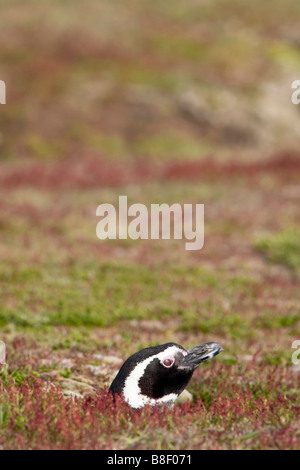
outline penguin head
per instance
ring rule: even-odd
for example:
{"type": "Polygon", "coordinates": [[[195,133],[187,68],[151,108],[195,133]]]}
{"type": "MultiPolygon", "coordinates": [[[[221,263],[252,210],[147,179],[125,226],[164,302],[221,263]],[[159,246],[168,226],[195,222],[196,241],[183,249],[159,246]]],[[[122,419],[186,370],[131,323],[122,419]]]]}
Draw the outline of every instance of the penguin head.
{"type": "Polygon", "coordinates": [[[219,344],[214,342],[209,342],[186,350],[181,346],[175,343],[168,343],[143,349],[129,357],[122,366],[110,387],[109,392],[122,395],[127,403],[133,408],[140,408],[148,404],[153,406],[164,403],[168,404],[172,404],[188,384],[195,370],[199,364],[212,358],[223,350],[219,344]]]}

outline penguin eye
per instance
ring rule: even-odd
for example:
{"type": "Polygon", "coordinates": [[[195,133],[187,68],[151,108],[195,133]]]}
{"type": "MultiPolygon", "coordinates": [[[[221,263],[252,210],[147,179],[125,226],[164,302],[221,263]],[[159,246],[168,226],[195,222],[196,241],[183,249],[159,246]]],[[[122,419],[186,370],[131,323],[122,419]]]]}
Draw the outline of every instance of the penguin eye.
{"type": "Polygon", "coordinates": [[[165,358],[162,362],[162,365],[165,367],[169,368],[173,365],[175,361],[174,357],[169,357],[165,358]]]}

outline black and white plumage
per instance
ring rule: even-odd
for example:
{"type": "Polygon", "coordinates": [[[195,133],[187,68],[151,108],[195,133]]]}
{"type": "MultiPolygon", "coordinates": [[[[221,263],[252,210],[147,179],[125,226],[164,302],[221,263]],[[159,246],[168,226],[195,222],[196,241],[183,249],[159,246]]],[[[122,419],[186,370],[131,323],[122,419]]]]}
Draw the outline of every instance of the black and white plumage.
{"type": "Polygon", "coordinates": [[[127,403],[133,408],[140,408],[148,404],[153,406],[164,403],[169,405],[173,403],[188,384],[195,370],[199,364],[208,360],[220,353],[224,349],[217,343],[213,342],[209,342],[186,350],[181,346],[175,343],[168,343],[143,349],[129,357],[122,366],[109,389],[110,393],[122,395],[127,403]]]}

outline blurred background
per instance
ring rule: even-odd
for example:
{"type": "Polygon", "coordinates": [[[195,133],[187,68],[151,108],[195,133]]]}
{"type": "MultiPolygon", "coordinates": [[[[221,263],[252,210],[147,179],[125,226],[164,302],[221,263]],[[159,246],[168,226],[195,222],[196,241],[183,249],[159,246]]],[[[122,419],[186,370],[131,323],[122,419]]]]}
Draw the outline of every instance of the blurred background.
{"type": "Polygon", "coordinates": [[[8,103],[0,107],[0,269],[1,291],[0,324],[7,341],[19,334],[39,339],[53,351],[102,348],[123,357],[143,346],[173,340],[189,345],[211,339],[220,341],[226,351],[220,360],[235,361],[238,354],[248,356],[263,349],[265,361],[275,363],[290,361],[291,343],[299,330],[300,214],[299,107],[291,103],[291,82],[300,78],[300,3],[293,0],[187,0],[160,1],[128,0],[26,0],[0,0],[0,79],[6,82],[8,103]],[[96,207],[106,202],[118,205],[118,195],[128,195],[128,203],[205,203],[205,244],[202,251],[185,252],[184,241],[164,241],[98,240],[96,236],[96,207]]]}
{"type": "Polygon", "coordinates": [[[232,0],[176,0],[171,3],[127,0],[123,1],[29,1],[25,3],[14,1],[1,1],[1,79],[7,83],[8,107],[1,109],[1,160],[33,158],[47,162],[69,156],[102,155],[111,161],[146,159],[156,161],[200,159],[212,154],[219,160],[233,158],[247,160],[287,148],[297,148],[299,107],[291,106],[291,82],[299,77],[299,26],[300,6],[294,0],[256,1],[249,3],[232,0]]]}

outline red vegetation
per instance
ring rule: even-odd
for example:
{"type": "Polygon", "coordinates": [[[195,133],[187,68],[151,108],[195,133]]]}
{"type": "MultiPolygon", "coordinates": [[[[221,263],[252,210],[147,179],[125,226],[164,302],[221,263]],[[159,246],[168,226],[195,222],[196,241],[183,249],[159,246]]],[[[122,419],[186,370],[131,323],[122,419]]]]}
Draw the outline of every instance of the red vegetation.
{"type": "Polygon", "coordinates": [[[235,160],[224,163],[220,163],[212,159],[207,159],[203,161],[184,162],[170,165],[165,172],[165,176],[169,179],[193,179],[197,180],[203,176],[215,178],[224,178],[232,176],[238,176],[253,177],[258,176],[263,173],[279,174],[281,176],[295,172],[300,173],[300,156],[293,153],[286,152],[281,154],[276,155],[269,159],[265,160],[246,163],[235,160]]]}
{"type": "Polygon", "coordinates": [[[21,186],[31,186],[39,188],[72,188],[77,189],[98,188],[102,186],[116,187],[128,184],[135,181],[144,181],[153,176],[153,170],[142,162],[132,164],[112,163],[101,157],[88,155],[77,159],[73,157],[66,158],[62,160],[52,163],[48,163],[32,161],[14,167],[3,164],[0,179],[1,186],[7,188],[13,188],[21,186]]]}
{"type": "Polygon", "coordinates": [[[290,177],[296,174],[299,178],[300,170],[300,156],[293,153],[279,154],[267,160],[246,163],[234,161],[223,163],[218,162],[213,158],[197,161],[162,164],[138,160],[124,163],[118,162],[111,162],[102,157],[88,153],[77,158],[73,156],[49,163],[34,161],[25,162],[16,166],[3,162],[1,166],[0,181],[1,186],[7,188],[14,188],[20,186],[33,186],[39,188],[77,188],[81,189],[96,188],[103,186],[118,187],[132,183],[139,183],[156,180],[191,180],[195,181],[212,178],[240,177],[253,178],[264,173],[269,173],[277,175],[281,178],[290,177]]]}
{"type": "MultiPolygon", "coordinates": [[[[300,414],[295,397],[282,393],[275,388],[284,380],[288,389],[292,387],[295,377],[291,372],[275,369],[266,376],[265,390],[256,391],[253,385],[235,385],[231,382],[236,380],[236,375],[229,366],[226,375],[228,381],[220,392],[212,396],[209,404],[198,399],[196,403],[176,406],[171,410],[164,408],[153,409],[149,407],[137,411],[130,408],[120,398],[114,403],[111,396],[104,390],[83,398],[65,398],[60,390],[53,385],[31,376],[18,386],[10,378],[0,385],[1,395],[0,406],[2,413],[2,425],[0,431],[0,445],[5,449],[151,449],[151,445],[161,436],[161,446],[167,448],[170,441],[178,449],[198,449],[241,448],[244,442],[246,448],[283,448],[295,449],[299,447],[300,436],[297,428],[300,414]]],[[[203,378],[211,387],[221,380],[221,371],[225,365],[219,364],[214,368],[217,375],[206,370],[203,378]]],[[[248,374],[254,371],[250,368],[248,374]]]]}

